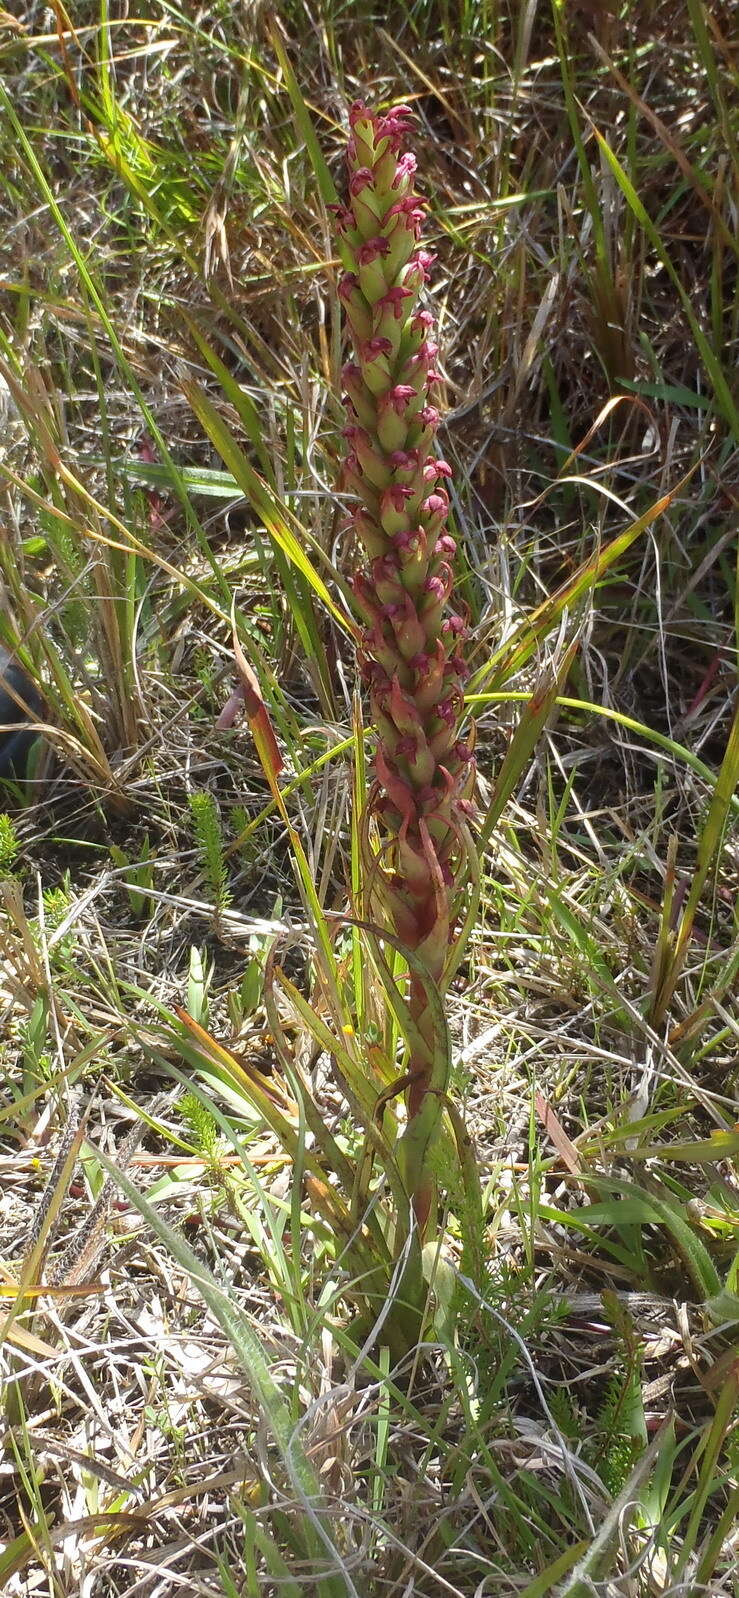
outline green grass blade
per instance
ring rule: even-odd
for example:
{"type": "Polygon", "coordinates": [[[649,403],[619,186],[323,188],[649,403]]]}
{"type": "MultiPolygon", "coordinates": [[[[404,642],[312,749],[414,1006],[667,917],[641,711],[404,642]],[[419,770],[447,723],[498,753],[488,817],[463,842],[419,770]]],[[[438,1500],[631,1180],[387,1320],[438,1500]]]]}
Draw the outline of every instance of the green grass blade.
{"type": "Polygon", "coordinates": [[[325,205],[335,204],[338,199],[338,194],[315,132],[310,112],[301,91],[282,40],[277,23],[270,28],[273,47],[278,59],[293,108],[296,125],[301,139],[309,155],[321,196],[325,205]]]}
{"type": "Polygon", "coordinates": [[[654,1002],[653,1021],[655,1025],[661,1020],[672,997],[686,957],[696,915],[711,866],[719,855],[731,808],[739,788],[739,699],[738,695],[726,750],[714,789],[704,824],[698,838],[696,863],[689,893],[679,924],[672,958],[654,1002]]]}
{"type": "MultiPolygon", "coordinates": [[[[604,717],[649,742],[686,766],[705,781],[711,789],[715,789],[718,781],[717,774],[691,750],[674,739],[612,707],[564,695],[557,695],[555,705],[604,717]]],[[[473,707],[506,702],[528,702],[530,697],[524,690],[503,690],[487,693],[472,693],[465,699],[473,707]]],[[[730,808],[739,814],[739,800],[735,794],[729,800],[730,808]]]]}
{"type": "Polygon", "coordinates": [[[311,1558],[323,1563],[327,1555],[342,1573],[316,1585],[326,1598],[360,1598],[324,1523],[320,1507],[322,1495],[319,1481],[297,1435],[288,1407],[272,1376],[265,1351],[248,1318],[216,1280],[205,1263],[196,1256],[185,1241],[146,1200],[132,1181],[98,1149],[97,1156],[106,1171],[170,1253],[198,1291],[228,1339],[274,1439],[288,1478],[306,1515],[304,1538],[311,1558]]]}
{"type": "Polygon", "coordinates": [[[577,572],[532,612],[510,637],[470,679],[469,692],[476,693],[485,683],[499,687],[524,666],[559,621],[563,613],[581,601],[600,579],[626,552],[637,539],[658,519],[693,475],[693,468],[670,492],[662,496],[604,548],[599,550],[578,568],[577,572]]]}
{"type": "Polygon", "coordinates": [[[558,666],[542,675],[532,695],[526,703],[498,774],[489,806],[480,831],[478,848],[483,852],[509,799],[526,768],[557,698],[559,687],[566,680],[578,646],[576,639],[570,644],[558,666]]]}
{"type": "MultiPolygon", "coordinates": [[[[331,613],[344,632],[353,632],[344,612],[337,606],[325,584],[306,554],[304,544],[319,549],[306,529],[302,528],[252,466],[205,391],[191,379],[183,376],[182,387],[192,409],[240,488],[277,546],[305,579],[313,591],[331,613]]],[[[332,567],[332,576],[336,581],[337,576],[332,567]]]]}
{"type": "Polygon", "coordinates": [[[658,229],[653,222],[617,156],[604,136],[595,127],[594,132],[604,156],[633,213],[644,230],[679,296],[687,321],[713,387],[718,407],[739,443],[739,412],[721,364],[704,332],[696,315],[689,295],[663,243],[658,229]]]}
{"type": "Polygon", "coordinates": [[[250,396],[231,374],[193,318],[183,311],[183,318],[194,341],[220,385],[226,398],[234,408],[240,419],[249,440],[258,457],[266,479],[274,491],[274,472],[272,463],[264,438],[257,409],[250,396]]]}
{"type": "Polygon", "coordinates": [[[603,1582],[613,1568],[613,1561],[617,1554],[618,1543],[625,1538],[629,1522],[647,1485],[651,1473],[658,1461],[669,1423],[665,1423],[660,1428],[637,1462],[625,1485],[612,1503],[590,1543],[585,1555],[559,1590],[559,1598],[592,1598],[596,1584],[603,1582]]]}

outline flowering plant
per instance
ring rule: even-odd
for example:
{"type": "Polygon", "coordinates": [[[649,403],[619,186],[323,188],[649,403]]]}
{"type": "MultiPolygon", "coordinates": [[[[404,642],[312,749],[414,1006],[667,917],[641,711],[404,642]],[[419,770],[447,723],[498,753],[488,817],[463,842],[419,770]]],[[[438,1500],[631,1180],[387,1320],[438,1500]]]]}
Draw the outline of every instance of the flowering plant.
{"type": "Polygon", "coordinates": [[[348,205],[336,207],[341,258],[346,269],[338,287],[355,356],[342,371],[349,419],[342,486],[354,499],[350,525],[362,556],[350,583],[362,627],[360,666],[376,731],[375,780],[367,811],[380,827],[381,848],[367,864],[367,905],[413,954],[408,1001],[407,1124],[398,1153],[421,1230],[428,1223],[434,1194],[427,1157],[438,1128],[447,1084],[429,998],[429,982],[443,995],[450,973],[450,945],[460,926],[474,852],[468,826],[474,780],[473,744],[461,736],[467,617],[453,596],[456,543],[447,526],[449,465],[434,452],[440,413],[433,401],[439,382],[433,315],[419,304],[434,259],[420,244],[425,205],[415,191],[416,158],[402,150],[412,112],[404,104],[381,116],[356,103],[350,114],[348,205]]]}

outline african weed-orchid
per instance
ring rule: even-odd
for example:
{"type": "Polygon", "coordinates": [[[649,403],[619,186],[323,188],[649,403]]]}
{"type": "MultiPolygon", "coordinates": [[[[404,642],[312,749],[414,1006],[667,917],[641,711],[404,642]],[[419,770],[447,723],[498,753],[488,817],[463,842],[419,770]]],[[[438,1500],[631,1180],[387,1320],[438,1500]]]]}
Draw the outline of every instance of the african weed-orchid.
{"type": "MultiPolygon", "coordinates": [[[[353,499],[351,521],[360,555],[351,586],[363,629],[360,662],[377,736],[370,810],[380,825],[381,855],[368,871],[370,902],[406,948],[421,960],[437,990],[443,993],[452,940],[459,925],[468,880],[471,843],[467,823],[475,774],[471,742],[462,739],[465,615],[453,597],[456,544],[447,527],[449,466],[434,450],[439,414],[433,401],[439,382],[433,315],[419,304],[434,258],[419,245],[425,206],[414,190],[416,158],[402,150],[412,112],[405,105],[377,115],[357,103],[350,112],[348,204],[337,208],[340,255],[346,270],[338,286],[355,355],[342,371],[349,418],[343,488],[353,499]]],[[[407,1124],[400,1151],[420,1228],[427,1224],[433,1192],[427,1154],[441,1116],[444,1093],[428,988],[414,963],[409,986],[410,1030],[407,1081],[407,1124]]]]}

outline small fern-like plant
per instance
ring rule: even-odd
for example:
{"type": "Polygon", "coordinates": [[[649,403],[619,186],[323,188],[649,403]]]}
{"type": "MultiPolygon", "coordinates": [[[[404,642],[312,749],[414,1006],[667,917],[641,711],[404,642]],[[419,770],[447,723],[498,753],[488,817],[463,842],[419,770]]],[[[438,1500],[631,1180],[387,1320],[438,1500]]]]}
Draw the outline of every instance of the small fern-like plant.
{"type": "Polygon", "coordinates": [[[216,921],[220,918],[231,902],[227,861],[220,811],[215,797],[208,790],[189,794],[189,804],[201,866],[214,906],[216,921]]]}
{"type": "Polygon", "coordinates": [[[636,1461],[647,1442],[643,1406],[640,1361],[632,1358],[625,1367],[619,1366],[609,1381],[597,1423],[597,1448],[594,1463],[611,1495],[616,1497],[627,1481],[636,1461]]]}
{"type": "Polygon", "coordinates": [[[20,843],[13,820],[7,813],[1,812],[0,817],[0,878],[10,874],[20,849],[20,843]]]}
{"type": "Polygon", "coordinates": [[[180,1100],[178,1106],[179,1114],[191,1133],[196,1147],[211,1166],[217,1163],[220,1139],[217,1125],[213,1116],[199,1097],[187,1091],[180,1100]]]}

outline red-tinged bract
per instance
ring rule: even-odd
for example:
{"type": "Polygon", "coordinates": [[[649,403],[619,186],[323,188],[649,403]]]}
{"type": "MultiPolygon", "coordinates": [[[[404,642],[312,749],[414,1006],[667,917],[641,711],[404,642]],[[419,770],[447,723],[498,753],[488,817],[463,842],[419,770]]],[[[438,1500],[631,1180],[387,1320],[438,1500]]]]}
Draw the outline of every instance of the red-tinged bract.
{"type": "MultiPolygon", "coordinates": [[[[343,487],[355,500],[351,521],[360,555],[351,587],[364,629],[360,664],[378,737],[371,807],[384,838],[379,864],[370,873],[372,905],[407,948],[418,955],[443,993],[451,941],[459,921],[468,880],[468,818],[474,781],[472,745],[461,737],[466,626],[464,608],[454,602],[455,541],[447,529],[449,465],[435,454],[438,345],[432,340],[433,316],[419,304],[434,258],[419,245],[426,206],[414,190],[416,159],[403,149],[412,113],[403,105],[382,116],[357,103],[350,112],[348,205],[337,208],[339,247],[345,271],[338,288],[354,353],[342,374],[349,421],[343,487]]],[[[409,1127],[433,1091],[434,1036],[424,983],[411,979],[410,1004],[419,1044],[411,1048],[408,1097],[409,1127]]],[[[429,1201],[415,1193],[416,1213],[425,1225],[429,1201]]]]}

